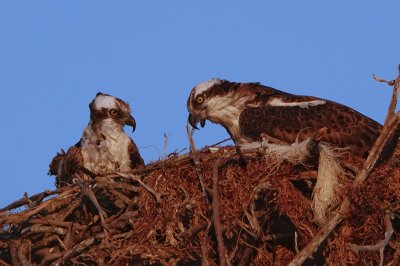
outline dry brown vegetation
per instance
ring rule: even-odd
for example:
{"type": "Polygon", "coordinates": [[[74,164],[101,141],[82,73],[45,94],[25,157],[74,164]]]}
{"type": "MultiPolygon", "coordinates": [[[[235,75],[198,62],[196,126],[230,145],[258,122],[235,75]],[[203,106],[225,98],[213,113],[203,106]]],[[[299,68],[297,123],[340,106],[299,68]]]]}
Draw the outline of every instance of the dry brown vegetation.
{"type": "Polygon", "coordinates": [[[174,154],[165,159],[148,165],[129,174],[118,174],[87,179],[76,177],[74,183],[53,191],[47,191],[30,197],[26,196],[0,210],[0,265],[180,265],[396,265],[400,265],[400,156],[397,151],[392,154],[399,135],[400,114],[395,112],[399,79],[388,84],[396,87],[384,129],[371,151],[367,160],[363,161],[348,154],[339,158],[348,176],[341,184],[338,204],[330,207],[328,219],[322,225],[315,222],[312,206],[312,195],[318,173],[318,163],[314,160],[304,163],[295,163],[285,160],[277,164],[273,157],[255,153],[246,156],[246,165],[237,153],[235,147],[213,147],[195,151],[193,143],[191,153],[180,156],[174,154]]]}

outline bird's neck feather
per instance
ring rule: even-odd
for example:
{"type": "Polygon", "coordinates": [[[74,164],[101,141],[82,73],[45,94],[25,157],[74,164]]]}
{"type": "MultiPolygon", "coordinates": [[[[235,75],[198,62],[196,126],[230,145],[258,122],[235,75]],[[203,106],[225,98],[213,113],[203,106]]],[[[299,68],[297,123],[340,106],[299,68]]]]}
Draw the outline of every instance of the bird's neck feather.
{"type": "Polygon", "coordinates": [[[128,147],[130,143],[130,138],[124,131],[122,125],[117,123],[111,119],[107,119],[94,123],[90,122],[84,131],[81,142],[82,142],[82,153],[84,160],[85,167],[94,172],[106,172],[125,171],[130,169],[130,159],[128,151],[128,147]]]}
{"type": "Polygon", "coordinates": [[[230,134],[232,138],[239,138],[240,134],[239,125],[239,118],[240,114],[246,107],[248,102],[254,99],[254,95],[244,96],[240,94],[232,92],[222,96],[214,97],[209,100],[208,104],[207,113],[208,119],[214,123],[217,123],[222,125],[227,129],[230,134]]]}

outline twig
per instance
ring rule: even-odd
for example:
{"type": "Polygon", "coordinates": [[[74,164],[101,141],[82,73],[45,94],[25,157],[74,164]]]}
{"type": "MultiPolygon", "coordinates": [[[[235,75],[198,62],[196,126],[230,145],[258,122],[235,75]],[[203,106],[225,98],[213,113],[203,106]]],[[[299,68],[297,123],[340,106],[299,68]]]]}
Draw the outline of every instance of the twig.
{"type": "Polygon", "coordinates": [[[84,182],[77,181],[78,185],[81,187],[82,193],[88,197],[96,208],[97,209],[101,219],[103,226],[105,225],[105,217],[107,217],[107,213],[102,209],[98,201],[89,185],[86,183],[82,183],[84,182]]]}
{"type": "MultiPolygon", "coordinates": [[[[377,163],[379,158],[385,151],[386,147],[390,140],[392,140],[398,132],[400,121],[400,114],[399,112],[393,115],[391,113],[391,109],[396,107],[397,98],[393,104],[394,99],[392,98],[391,107],[387,116],[388,121],[384,126],[381,133],[370,151],[368,157],[364,163],[363,167],[355,178],[353,185],[361,185],[369,175],[377,163]]],[[[340,205],[339,209],[325,225],[321,229],[318,233],[295,257],[290,263],[289,266],[299,266],[318,249],[320,245],[342,220],[348,212],[350,204],[349,200],[346,196],[340,205]]],[[[396,81],[395,88],[393,94],[397,95],[397,91],[399,87],[400,79],[400,74],[396,81]]]]}
{"type": "Polygon", "coordinates": [[[202,266],[207,266],[209,265],[208,261],[207,246],[209,230],[210,230],[212,224],[213,223],[209,222],[206,229],[205,234],[203,241],[201,245],[202,259],[202,266]]]}
{"type": "Polygon", "coordinates": [[[220,141],[216,143],[209,146],[210,147],[215,147],[230,140],[232,140],[232,138],[227,138],[225,139],[220,141]]]}
{"type": "Polygon", "coordinates": [[[208,224],[206,223],[196,226],[192,227],[177,235],[178,237],[182,238],[186,238],[186,239],[191,237],[191,236],[195,235],[203,230],[207,228],[208,224]]]}
{"type": "Polygon", "coordinates": [[[140,178],[140,176],[135,175],[128,173],[117,173],[119,176],[133,180],[137,182],[149,192],[155,197],[156,201],[158,204],[161,203],[161,196],[150,187],[143,182],[140,178]]]}
{"type": "Polygon", "coordinates": [[[168,141],[169,136],[165,133],[163,134],[164,140],[164,141],[163,157],[162,157],[164,161],[166,158],[167,147],[168,141]]]}
{"type": "Polygon", "coordinates": [[[60,257],[55,261],[51,264],[56,265],[57,265],[67,260],[72,257],[76,254],[80,252],[94,244],[96,241],[101,239],[104,238],[105,234],[104,233],[100,233],[100,234],[88,238],[76,245],[72,248],[66,252],[60,257]]]}
{"type": "Polygon", "coordinates": [[[11,264],[14,266],[20,265],[19,260],[18,262],[17,247],[15,241],[10,241],[9,246],[9,250],[11,258],[11,264]]]}
{"type": "Polygon", "coordinates": [[[213,176],[212,181],[213,179],[212,192],[211,190],[212,196],[212,213],[214,229],[216,235],[219,257],[219,265],[221,266],[225,266],[227,265],[226,258],[226,250],[223,239],[222,235],[222,231],[220,217],[220,208],[218,190],[218,177],[219,167],[221,163],[221,159],[219,157],[214,164],[213,171],[213,176]]]}
{"type": "MultiPolygon", "coordinates": [[[[399,76],[396,80],[388,81],[385,80],[380,78],[373,74],[373,78],[379,82],[383,82],[388,84],[390,86],[394,86],[394,88],[391,101],[389,107],[387,116],[385,120],[385,125],[389,122],[392,117],[394,116],[396,107],[397,105],[398,95],[400,84],[400,74],[399,76]]],[[[399,64],[398,70],[400,73],[400,66],[399,64]]]]}
{"type": "Polygon", "coordinates": [[[5,211],[9,211],[10,210],[15,209],[29,203],[30,202],[39,203],[45,198],[52,195],[58,194],[69,188],[70,187],[64,187],[59,189],[51,191],[47,190],[43,192],[36,194],[30,197],[29,198],[24,196],[24,197],[12,203],[1,209],[0,208],[0,213],[5,211]]]}
{"type": "MultiPolygon", "coordinates": [[[[26,210],[9,217],[7,216],[4,217],[0,216],[0,225],[7,223],[9,224],[14,223],[14,224],[19,223],[26,220],[32,216],[49,207],[52,206],[54,207],[54,201],[49,200],[44,202],[43,202],[39,205],[31,209],[26,210]]],[[[71,194],[75,193],[79,190],[76,186],[70,187],[72,186],[68,186],[69,188],[70,189],[66,190],[59,194],[58,199],[61,199],[70,195],[71,194]]],[[[62,204],[67,204],[67,202],[66,202],[62,204]]]]}
{"type": "Polygon", "coordinates": [[[393,228],[391,221],[391,215],[390,213],[386,213],[384,218],[385,222],[386,231],[385,234],[385,238],[378,243],[374,245],[364,245],[364,246],[353,244],[349,244],[346,249],[349,249],[356,253],[360,251],[374,251],[379,250],[380,252],[380,264],[378,265],[383,266],[384,264],[384,250],[386,246],[387,246],[394,231],[393,228]]]}
{"type": "Polygon", "coordinates": [[[75,228],[78,229],[82,230],[87,228],[87,226],[76,223],[70,222],[65,222],[61,221],[53,220],[42,218],[36,218],[29,220],[29,223],[32,224],[51,225],[61,227],[69,227],[73,225],[74,225],[75,228]]]}
{"type": "Polygon", "coordinates": [[[190,146],[190,150],[195,167],[196,173],[200,183],[204,196],[208,204],[209,202],[210,204],[209,200],[206,187],[205,184],[202,170],[200,166],[201,165],[198,154],[196,151],[196,149],[194,141],[190,132],[189,122],[187,122],[186,128],[190,146]]]}

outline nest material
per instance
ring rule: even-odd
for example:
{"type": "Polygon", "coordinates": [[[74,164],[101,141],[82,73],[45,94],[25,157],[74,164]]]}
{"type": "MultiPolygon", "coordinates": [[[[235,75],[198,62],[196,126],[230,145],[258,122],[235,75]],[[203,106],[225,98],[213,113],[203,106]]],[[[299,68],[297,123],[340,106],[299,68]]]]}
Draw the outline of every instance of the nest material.
{"type": "MultiPolygon", "coordinates": [[[[23,265],[27,264],[38,265],[62,264],[91,265],[199,265],[204,264],[217,265],[224,259],[233,265],[287,265],[294,257],[318,232],[319,226],[314,220],[312,205],[312,192],[316,183],[314,173],[318,166],[281,162],[278,172],[266,158],[253,156],[244,167],[236,155],[217,164],[218,159],[232,153],[234,148],[226,147],[216,150],[203,149],[200,153],[200,164],[196,167],[202,171],[207,197],[203,193],[195,166],[190,156],[173,157],[147,166],[130,175],[99,176],[92,180],[75,179],[75,183],[54,191],[47,191],[31,197],[26,197],[0,210],[0,264],[23,265]],[[219,253],[224,248],[224,254],[219,253]]],[[[346,264],[363,265],[377,264],[380,260],[379,251],[359,251],[348,245],[373,245],[385,238],[386,226],[385,211],[390,210],[392,215],[390,221],[395,226],[384,252],[384,264],[398,265],[400,254],[399,214],[400,184],[400,159],[395,156],[387,163],[376,168],[368,180],[358,187],[345,186],[343,190],[350,200],[351,210],[342,222],[306,264],[311,265],[342,265],[346,264]]],[[[360,162],[348,157],[346,163],[360,166],[360,162]]]]}

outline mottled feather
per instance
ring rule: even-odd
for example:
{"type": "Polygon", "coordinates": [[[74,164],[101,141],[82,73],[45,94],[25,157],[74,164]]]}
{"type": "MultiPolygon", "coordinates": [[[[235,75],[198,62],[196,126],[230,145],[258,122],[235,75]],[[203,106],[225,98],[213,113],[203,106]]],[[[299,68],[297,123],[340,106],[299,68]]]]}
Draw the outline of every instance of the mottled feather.
{"type": "Polygon", "coordinates": [[[335,102],[310,96],[295,95],[256,83],[240,83],[215,79],[211,81],[201,83],[193,88],[188,99],[189,121],[194,127],[199,120],[203,126],[206,120],[223,125],[237,145],[258,140],[264,135],[292,144],[297,138],[301,141],[317,132],[320,140],[342,147],[351,148],[355,154],[366,156],[370,148],[380,133],[382,126],[372,119],[348,107],[335,102]]]}
{"type": "Polygon", "coordinates": [[[126,135],[123,129],[124,125],[132,126],[135,130],[136,123],[130,113],[131,111],[129,105],[123,101],[113,96],[105,94],[98,93],[93,101],[89,104],[91,120],[88,125],[84,130],[80,141],[65,152],[58,153],[52,160],[49,167],[49,175],[56,175],[56,186],[61,187],[72,182],[73,178],[77,176],[81,177],[85,175],[91,177],[98,175],[116,172],[125,172],[145,164],[136,145],[130,137],[126,135]]]}

